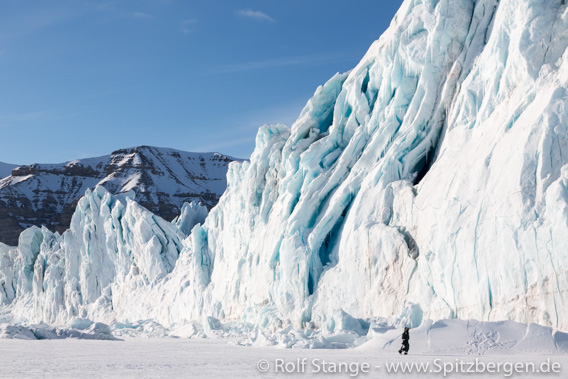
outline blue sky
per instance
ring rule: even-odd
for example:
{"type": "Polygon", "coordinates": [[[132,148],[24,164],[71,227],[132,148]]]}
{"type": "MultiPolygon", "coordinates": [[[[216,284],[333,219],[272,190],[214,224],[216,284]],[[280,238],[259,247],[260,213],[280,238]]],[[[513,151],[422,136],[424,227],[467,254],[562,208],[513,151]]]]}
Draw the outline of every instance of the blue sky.
{"type": "Polygon", "coordinates": [[[0,161],[19,164],[52,163],[107,154],[116,149],[144,144],[193,151],[217,151],[246,159],[253,150],[256,131],[261,124],[282,122],[290,126],[316,88],[337,72],[344,72],[354,67],[374,40],[379,38],[400,6],[403,0],[292,0],[222,1],[156,0],[84,1],[80,0],[40,1],[1,0],[0,5],[0,161]]]}

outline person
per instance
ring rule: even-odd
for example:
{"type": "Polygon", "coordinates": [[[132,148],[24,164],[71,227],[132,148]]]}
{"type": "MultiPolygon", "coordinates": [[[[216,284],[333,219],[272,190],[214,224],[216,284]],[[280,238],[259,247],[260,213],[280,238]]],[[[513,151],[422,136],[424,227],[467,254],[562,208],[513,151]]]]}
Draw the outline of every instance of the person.
{"type": "Polygon", "coordinates": [[[400,350],[399,349],[399,354],[401,354],[404,352],[405,355],[407,355],[409,350],[409,328],[407,327],[406,326],[402,335],[402,346],[400,350]]]}

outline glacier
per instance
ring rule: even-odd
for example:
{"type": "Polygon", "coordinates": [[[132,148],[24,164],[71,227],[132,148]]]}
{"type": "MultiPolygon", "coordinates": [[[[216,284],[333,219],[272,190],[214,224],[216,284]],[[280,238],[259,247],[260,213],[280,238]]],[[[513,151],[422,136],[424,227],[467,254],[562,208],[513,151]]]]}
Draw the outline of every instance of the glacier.
{"type": "Polygon", "coordinates": [[[563,1],[405,1],[387,32],[372,47],[356,68],[344,75],[337,75],[318,89],[290,130],[281,125],[261,127],[250,163],[230,166],[228,190],[199,232],[202,244],[195,249],[206,258],[205,312],[221,319],[242,317],[252,308],[266,308],[265,303],[296,323],[323,325],[338,308],[358,318],[403,314],[409,309],[420,317],[531,321],[566,329],[567,249],[567,118],[566,109],[568,13],[563,1]]]}
{"type": "Polygon", "coordinates": [[[563,0],[405,0],[388,30],[372,46],[354,70],[336,75],[317,90],[291,128],[279,124],[260,127],[251,161],[231,162],[227,176],[228,188],[209,214],[195,205],[185,205],[181,215],[171,224],[152,214],[127,195],[115,196],[100,187],[88,192],[77,207],[69,230],[61,235],[35,227],[22,232],[17,249],[0,244],[0,321],[68,325],[78,318],[108,323],[150,319],[170,329],[197,323],[207,334],[234,325],[242,330],[295,328],[322,329],[328,337],[344,327],[363,335],[373,319],[390,316],[416,328],[428,319],[510,320],[568,330],[568,195],[568,7],[563,0]]]}
{"type": "Polygon", "coordinates": [[[94,191],[87,190],[85,196],[80,199],[69,230],[61,236],[44,228],[32,227],[21,233],[17,250],[0,244],[0,305],[11,304],[13,316],[25,322],[46,322],[56,325],[67,325],[70,319],[87,318],[110,322],[109,318],[117,306],[116,299],[127,296],[138,288],[150,287],[171,272],[177,261],[185,235],[177,226],[154,215],[134,201],[132,192],[115,196],[99,185],[94,191]]]}

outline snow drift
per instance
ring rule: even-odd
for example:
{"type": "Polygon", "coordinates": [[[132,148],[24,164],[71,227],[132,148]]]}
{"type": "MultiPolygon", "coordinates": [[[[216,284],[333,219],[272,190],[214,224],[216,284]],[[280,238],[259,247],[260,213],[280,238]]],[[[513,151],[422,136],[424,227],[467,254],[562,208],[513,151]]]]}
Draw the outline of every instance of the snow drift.
{"type": "Polygon", "coordinates": [[[568,79],[568,7],[563,1],[513,0],[406,0],[387,31],[350,73],[336,75],[316,92],[290,130],[282,125],[263,126],[258,132],[255,151],[248,162],[230,164],[227,191],[202,225],[195,216],[189,238],[181,232],[191,228],[182,222],[168,223],[128,199],[118,199],[101,189],[88,192],[75,213],[70,230],[60,236],[38,228],[24,231],[17,249],[0,248],[0,298],[6,319],[65,324],[78,317],[105,322],[152,319],[170,329],[197,322],[207,331],[234,324],[245,330],[260,328],[276,330],[288,326],[321,328],[333,333],[339,326],[364,334],[373,318],[394,316],[414,327],[426,320],[451,318],[532,322],[567,330],[568,291],[568,114],[566,110],[568,79]]]}

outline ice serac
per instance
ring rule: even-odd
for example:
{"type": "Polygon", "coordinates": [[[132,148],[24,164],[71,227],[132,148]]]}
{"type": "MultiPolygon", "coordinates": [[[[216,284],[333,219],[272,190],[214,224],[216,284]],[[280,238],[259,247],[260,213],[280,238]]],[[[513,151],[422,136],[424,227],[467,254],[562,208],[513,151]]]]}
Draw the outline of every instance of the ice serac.
{"type": "Polygon", "coordinates": [[[186,235],[190,233],[194,226],[198,224],[203,224],[208,214],[208,210],[206,206],[194,201],[190,203],[184,203],[181,209],[181,214],[171,221],[175,225],[186,235]]]}
{"type": "Polygon", "coordinates": [[[373,45],[360,63],[349,74],[337,75],[317,91],[290,130],[282,126],[265,126],[258,132],[256,149],[249,162],[230,167],[228,190],[199,231],[201,244],[195,247],[208,263],[204,273],[209,278],[202,297],[204,312],[221,319],[236,319],[272,309],[280,317],[321,326],[340,308],[354,317],[364,318],[413,312],[425,318],[474,318],[482,320],[510,319],[568,328],[568,319],[563,311],[568,303],[568,115],[567,111],[568,63],[568,10],[563,1],[510,0],[416,1],[405,1],[387,32],[373,45]]]}
{"type": "Polygon", "coordinates": [[[57,325],[67,325],[74,319],[83,318],[109,322],[121,315],[122,299],[135,296],[153,286],[173,270],[182,248],[183,233],[174,225],[156,216],[131,199],[129,194],[114,196],[101,186],[92,191],[88,190],[80,200],[72,219],[70,229],[61,236],[57,233],[53,234],[45,228],[32,227],[22,232],[17,248],[0,247],[0,304],[10,309],[11,318],[20,322],[44,322],[57,325]]]}

